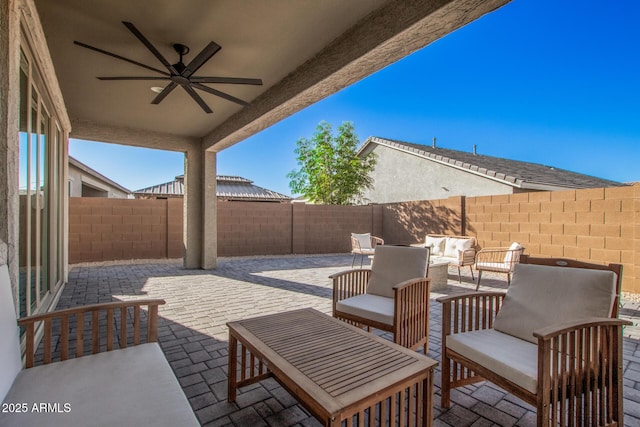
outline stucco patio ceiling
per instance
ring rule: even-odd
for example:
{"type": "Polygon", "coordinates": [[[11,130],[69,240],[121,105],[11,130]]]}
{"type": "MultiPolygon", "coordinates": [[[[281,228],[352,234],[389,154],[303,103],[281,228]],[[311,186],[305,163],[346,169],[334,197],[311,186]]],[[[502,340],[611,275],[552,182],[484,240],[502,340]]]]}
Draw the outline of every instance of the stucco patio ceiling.
{"type": "MultiPolygon", "coordinates": [[[[510,0],[425,0],[421,1],[357,0],[191,0],[187,1],[75,0],[35,0],[72,126],[71,137],[183,151],[185,144],[202,143],[203,147],[216,151],[228,147],[315,102],[351,84],[508,2],[510,0]],[[191,54],[185,58],[185,64],[212,40],[223,48],[198,71],[197,75],[261,78],[264,86],[213,84],[209,85],[251,103],[247,108],[205,93],[199,93],[215,113],[207,115],[183,90],[175,90],[158,105],[150,104],[156,94],[150,90],[152,86],[164,86],[152,81],[98,81],[96,76],[153,76],[143,68],[73,45],[75,39],[157,68],[163,68],[157,59],[123,26],[122,21],[131,21],[172,64],[178,59],[171,45],[181,43],[191,47],[191,54]]],[[[415,79],[427,78],[417,69],[415,79]]]]}

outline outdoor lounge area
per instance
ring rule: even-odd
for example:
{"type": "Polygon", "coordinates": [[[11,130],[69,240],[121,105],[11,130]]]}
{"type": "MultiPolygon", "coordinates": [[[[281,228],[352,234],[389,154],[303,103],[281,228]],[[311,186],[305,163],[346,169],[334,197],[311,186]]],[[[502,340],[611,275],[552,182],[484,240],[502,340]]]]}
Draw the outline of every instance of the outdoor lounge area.
{"type": "MultiPolygon", "coordinates": [[[[159,343],[196,415],[202,425],[221,426],[305,426],[321,424],[272,378],[239,389],[235,403],[227,403],[228,322],[263,315],[305,308],[311,308],[331,314],[332,291],[328,276],[350,268],[351,254],[327,255],[221,258],[215,271],[187,270],[177,261],[124,264],[113,263],[76,265],[71,269],[68,283],[58,304],[58,309],[84,304],[152,298],[163,298],[167,303],[159,309],[159,343]]],[[[535,425],[536,419],[534,408],[490,383],[483,382],[452,390],[450,410],[440,410],[440,367],[435,368],[434,426],[535,425]]],[[[640,304],[623,298],[619,317],[634,321],[634,326],[624,329],[624,399],[625,425],[632,426],[640,424],[640,329],[637,325],[640,314],[640,304]]],[[[463,272],[462,283],[458,283],[457,270],[453,267],[449,272],[449,284],[446,291],[431,293],[429,356],[440,362],[441,307],[434,298],[474,290],[475,282],[463,272]]],[[[507,285],[505,274],[486,273],[481,286],[482,291],[505,289],[507,285]]],[[[391,334],[379,332],[384,338],[391,339],[391,334]]],[[[36,365],[41,357],[41,351],[36,356],[36,365]]]]}

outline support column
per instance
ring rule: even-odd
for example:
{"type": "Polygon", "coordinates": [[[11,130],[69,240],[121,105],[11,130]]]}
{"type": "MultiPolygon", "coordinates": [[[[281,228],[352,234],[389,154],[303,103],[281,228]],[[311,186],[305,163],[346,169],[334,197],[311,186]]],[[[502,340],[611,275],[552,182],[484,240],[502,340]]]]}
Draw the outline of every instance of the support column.
{"type": "Polygon", "coordinates": [[[203,193],[202,189],[204,157],[201,152],[200,148],[194,145],[185,152],[184,201],[183,205],[184,213],[184,235],[183,240],[184,250],[183,261],[184,267],[193,269],[200,268],[202,259],[203,224],[202,215],[203,208],[202,197],[203,193]]]}
{"type": "Polygon", "coordinates": [[[199,146],[194,146],[185,152],[185,174],[184,181],[185,185],[184,214],[184,268],[191,268],[214,269],[217,264],[217,223],[216,152],[202,151],[199,146]]]}
{"type": "Polygon", "coordinates": [[[204,159],[203,178],[203,193],[202,214],[203,222],[202,245],[202,259],[201,268],[206,269],[214,269],[217,265],[217,182],[216,178],[217,164],[217,153],[205,150],[203,154],[204,159]]]}

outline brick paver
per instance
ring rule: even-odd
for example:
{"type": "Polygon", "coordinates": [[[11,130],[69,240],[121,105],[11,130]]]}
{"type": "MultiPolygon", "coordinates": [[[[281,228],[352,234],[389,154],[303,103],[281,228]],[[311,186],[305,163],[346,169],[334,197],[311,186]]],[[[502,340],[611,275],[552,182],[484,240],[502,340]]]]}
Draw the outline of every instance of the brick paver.
{"type": "MultiPolygon", "coordinates": [[[[58,309],[78,305],[141,298],[164,298],[168,303],[160,308],[159,337],[160,344],[201,424],[208,426],[316,426],[320,425],[296,400],[272,378],[241,389],[235,404],[226,402],[227,380],[227,322],[249,317],[305,307],[310,307],[331,314],[331,290],[328,278],[330,274],[350,268],[351,255],[331,255],[326,256],[299,256],[220,259],[218,268],[212,271],[186,270],[177,262],[113,265],[92,265],[76,266],[71,269],[69,280],[58,305],[58,309]]],[[[534,426],[536,421],[534,408],[490,383],[482,382],[452,391],[452,407],[447,410],[440,409],[440,372],[436,370],[435,426],[534,426]]],[[[626,426],[640,426],[640,329],[637,325],[640,313],[637,303],[622,301],[621,316],[633,320],[636,325],[625,330],[624,351],[624,398],[626,426]]],[[[432,301],[429,356],[440,361],[441,310],[439,304],[432,301]]],[[[448,293],[462,292],[475,288],[470,276],[463,276],[462,284],[458,283],[456,271],[450,270],[448,293]]],[[[506,288],[506,282],[502,276],[487,274],[483,278],[483,289],[506,288]]],[[[433,292],[432,299],[444,294],[433,292]]]]}

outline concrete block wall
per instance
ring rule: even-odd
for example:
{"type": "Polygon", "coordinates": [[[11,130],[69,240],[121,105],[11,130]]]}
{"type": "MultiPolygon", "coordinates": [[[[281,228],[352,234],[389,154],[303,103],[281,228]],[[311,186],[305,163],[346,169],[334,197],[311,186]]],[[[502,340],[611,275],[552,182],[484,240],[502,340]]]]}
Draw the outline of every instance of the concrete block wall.
{"type": "Polygon", "coordinates": [[[457,235],[464,234],[463,219],[464,198],[460,197],[452,197],[446,199],[392,203],[381,205],[383,237],[387,244],[410,244],[424,241],[427,233],[457,235]]]}
{"type": "MultiPolygon", "coordinates": [[[[624,187],[548,192],[538,192],[476,197],[453,197],[446,199],[363,206],[334,206],[222,201],[218,203],[218,250],[220,256],[331,253],[350,252],[350,232],[368,232],[384,238],[387,244],[408,244],[422,241],[427,233],[476,235],[480,247],[508,246],[515,240],[526,247],[526,253],[534,256],[563,257],[602,263],[622,263],[624,267],[623,287],[625,291],[640,293],[640,184],[624,187]]],[[[71,198],[69,208],[69,263],[108,260],[150,258],[178,258],[183,256],[183,214],[182,199],[154,200],[128,200],[85,198],[71,198]]]]}
{"type": "Polygon", "coordinates": [[[640,183],[633,186],[551,192],[539,192],[494,196],[470,197],[465,199],[467,232],[476,236],[481,247],[507,246],[516,241],[525,246],[527,254],[534,256],[561,257],[601,263],[620,263],[624,266],[623,289],[630,292],[640,292],[640,251],[639,238],[640,202],[640,183]]]}
{"type": "Polygon", "coordinates": [[[141,200],[137,201],[124,199],[92,198],[69,198],[69,263],[144,258],[163,258],[167,256],[167,200],[141,200]]]}
{"type": "Polygon", "coordinates": [[[225,256],[266,255],[290,254],[292,237],[292,208],[290,204],[250,202],[240,202],[218,201],[218,256],[225,256]]]}
{"type": "MultiPolygon", "coordinates": [[[[218,201],[218,256],[235,256],[350,252],[350,232],[370,232],[375,235],[382,236],[383,218],[382,206],[326,206],[316,205],[218,201]]],[[[181,258],[184,252],[183,237],[183,199],[146,200],[134,200],[86,198],[71,198],[69,207],[70,219],[70,263],[117,260],[167,258],[181,258]]]]}
{"type": "Polygon", "coordinates": [[[316,253],[343,253],[351,251],[351,233],[371,233],[375,235],[378,230],[374,230],[374,206],[350,206],[316,205],[293,204],[294,208],[294,230],[302,231],[302,235],[296,237],[293,253],[311,254],[316,253]]]}

